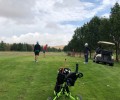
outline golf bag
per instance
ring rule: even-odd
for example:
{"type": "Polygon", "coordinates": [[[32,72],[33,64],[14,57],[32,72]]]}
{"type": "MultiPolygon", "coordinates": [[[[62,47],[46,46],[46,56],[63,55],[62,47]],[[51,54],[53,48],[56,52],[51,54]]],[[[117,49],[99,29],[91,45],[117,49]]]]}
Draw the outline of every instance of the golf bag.
{"type": "Polygon", "coordinates": [[[56,84],[54,90],[54,94],[57,96],[52,100],[56,100],[61,94],[64,94],[68,96],[73,100],[82,100],[80,99],[74,99],[74,97],[72,97],[69,89],[70,86],[74,86],[75,82],[76,82],[77,78],[79,78],[83,77],[83,74],[79,72],[78,71],[78,64],[76,64],[76,68],[75,72],[70,72],[72,71],[68,68],[60,68],[58,71],[57,79],[56,84]]]}

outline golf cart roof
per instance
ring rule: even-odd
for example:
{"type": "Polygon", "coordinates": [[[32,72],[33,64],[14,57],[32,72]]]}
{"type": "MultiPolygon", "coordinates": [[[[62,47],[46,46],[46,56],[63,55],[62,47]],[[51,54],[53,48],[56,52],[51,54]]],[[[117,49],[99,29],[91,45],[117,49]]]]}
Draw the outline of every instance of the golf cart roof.
{"type": "Polygon", "coordinates": [[[111,45],[115,45],[115,43],[104,41],[98,41],[98,44],[106,44],[111,45]]]}

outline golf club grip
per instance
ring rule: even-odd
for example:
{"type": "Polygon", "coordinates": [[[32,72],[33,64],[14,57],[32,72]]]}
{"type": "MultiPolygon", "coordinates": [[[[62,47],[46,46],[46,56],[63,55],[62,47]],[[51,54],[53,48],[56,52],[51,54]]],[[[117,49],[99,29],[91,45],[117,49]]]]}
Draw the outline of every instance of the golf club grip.
{"type": "Polygon", "coordinates": [[[78,73],[78,64],[76,64],[76,68],[75,72],[78,73]]]}

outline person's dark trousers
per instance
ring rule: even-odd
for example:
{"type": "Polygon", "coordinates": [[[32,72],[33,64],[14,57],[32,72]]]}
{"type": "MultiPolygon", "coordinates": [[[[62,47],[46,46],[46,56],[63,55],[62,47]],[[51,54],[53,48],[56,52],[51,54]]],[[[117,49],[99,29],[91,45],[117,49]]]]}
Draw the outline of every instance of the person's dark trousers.
{"type": "Polygon", "coordinates": [[[88,63],[88,55],[85,55],[85,62],[88,63]]]}

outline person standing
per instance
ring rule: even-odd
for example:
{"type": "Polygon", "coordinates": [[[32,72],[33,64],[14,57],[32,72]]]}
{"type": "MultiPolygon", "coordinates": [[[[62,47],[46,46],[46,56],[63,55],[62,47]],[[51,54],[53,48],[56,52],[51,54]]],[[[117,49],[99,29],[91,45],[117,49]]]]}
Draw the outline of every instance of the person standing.
{"type": "Polygon", "coordinates": [[[85,46],[84,51],[84,56],[85,60],[84,64],[87,64],[88,62],[88,57],[90,50],[88,47],[88,43],[84,43],[86,44],[83,46],[85,46]]]}
{"type": "Polygon", "coordinates": [[[43,47],[43,52],[45,58],[45,55],[47,48],[48,45],[47,44],[43,47]]]}
{"type": "Polygon", "coordinates": [[[39,42],[36,42],[36,46],[35,44],[34,48],[35,60],[35,62],[38,62],[38,57],[41,50],[41,45],[40,47],[39,42]]]}

